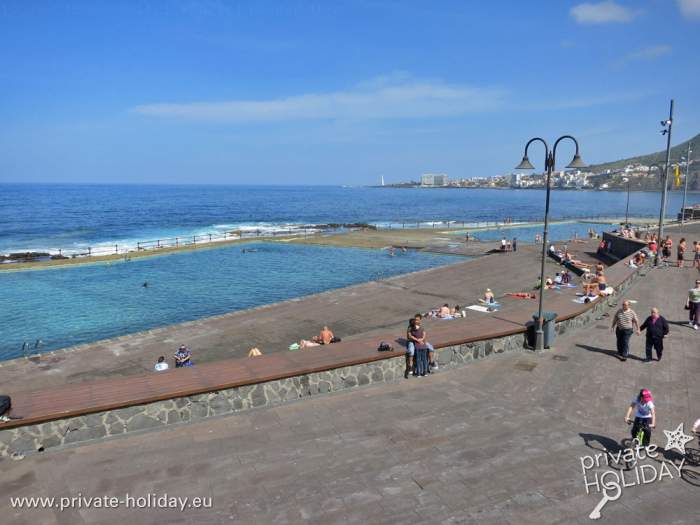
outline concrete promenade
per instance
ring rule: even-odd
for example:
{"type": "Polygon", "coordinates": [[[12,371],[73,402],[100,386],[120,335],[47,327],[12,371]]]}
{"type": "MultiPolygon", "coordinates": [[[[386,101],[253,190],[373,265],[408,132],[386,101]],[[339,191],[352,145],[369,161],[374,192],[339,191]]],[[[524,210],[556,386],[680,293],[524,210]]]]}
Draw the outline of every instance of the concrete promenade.
{"type": "MultiPolygon", "coordinates": [[[[347,340],[379,332],[396,331],[397,335],[405,333],[406,319],[416,313],[440,306],[444,303],[465,305],[474,304],[488,286],[498,295],[510,291],[531,290],[539,274],[540,253],[538,246],[524,246],[514,253],[492,255],[443,267],[367,283],[257,308],[170,326],[80,346],[67,352],[59,351],[34,358],[0,362],[0,383],[8,390],[24,390],[41,385],[72,383],[104,377],[121,376],[150,372],[158,356],[165,355],[170,358],[180,344],[185,344],[192,349],[194,361],[200,363],[235,357],[244,357],[252,346],[257,346],[265,353],[285,351],[291,343],[317,334],[325,323],[340,337],[347,340]]],[[[571,245],[574,251],[595,250],[593,242],[571,245]]],[[[552,261],[547,261],[553,272],[559,267],[552,261]]],[[[483,253],[484,244],[476,244],[479,250],[483,253]]]]}
{"type": "MultiPolygon", "coordinates": [[[[609,329],[610,318],[558,338],[555,349],[544,353],[500,355],[424,378],[412,379],[158,431],[2,462],[0,511],[3,523],[134,523],[260,523],[264,524],[433,523],[515,524],[586,523],[601,495],[586,495],[579,457],[615,449],[630,431],[622,418],[632,397],[643,386],[653,390],[659,421],[652,441],[664,448],[666,441],[662,432],[700,417],[700,389],[696,386],[700,367],[700,333],[682,325],[688,318],[683,306],[686,291],[698,274],[695,269],[653,269],[627,292],[641,318],[655,304],[672,324],[663,361],[647,363],[633,357],[623,364],[614,355],[614,339],[609,329]],[[212,509],[164,510],[10,510],[10,496],[83,496],[129,495],[212,496],[212,509]]],[[[602,523],[697,523],[700,467],[686,465],[682,477],[624,489],[621,498],[604,506],[602,523]]],[[[643,356],[643,338],[633,337],[632,354],[643,356]]],[[[664,453],[669,460],[679,461],[672,451],[664,453]]],[[[697,440],[688,446],[698,450],[697,440]]]]}

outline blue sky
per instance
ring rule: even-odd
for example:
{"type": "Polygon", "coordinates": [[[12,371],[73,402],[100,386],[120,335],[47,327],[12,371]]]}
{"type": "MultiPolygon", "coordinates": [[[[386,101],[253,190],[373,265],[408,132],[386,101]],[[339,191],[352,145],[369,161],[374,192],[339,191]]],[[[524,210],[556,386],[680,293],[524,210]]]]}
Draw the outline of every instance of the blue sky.
{"type": "MultiPolygon", "coordinates": [[[[669,98],[676,98],[674,144],[700,132],[700,0],[524,1],[284,1],[48,1],[0,0],[0,182],[362,184],[416,179],[422,172],[444,172],[454,178],[508,173],[520,159],[525,141],[536,134],[551,139],[568,132],[580,139],[584,160],[592,163],[664,149],[658,122],[667,115],[669,98]]],[[[566,164],[570,152],[562,149],[558,165],[566,164]]],[[[541,153],[532,153],[533,162],[542,163],[541,153]]]]}

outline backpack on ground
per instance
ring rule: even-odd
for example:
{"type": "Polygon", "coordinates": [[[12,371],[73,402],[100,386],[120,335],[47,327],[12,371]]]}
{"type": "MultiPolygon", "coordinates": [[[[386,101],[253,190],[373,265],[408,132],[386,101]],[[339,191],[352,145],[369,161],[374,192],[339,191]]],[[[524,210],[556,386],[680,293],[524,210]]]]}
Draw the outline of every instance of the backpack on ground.
{"type": "Polygon", "coordinates": [[[11,398],[8,396],[4,395],[0,395],[0,416],[6,415],[10,410],[11,406],[11,398]]]}

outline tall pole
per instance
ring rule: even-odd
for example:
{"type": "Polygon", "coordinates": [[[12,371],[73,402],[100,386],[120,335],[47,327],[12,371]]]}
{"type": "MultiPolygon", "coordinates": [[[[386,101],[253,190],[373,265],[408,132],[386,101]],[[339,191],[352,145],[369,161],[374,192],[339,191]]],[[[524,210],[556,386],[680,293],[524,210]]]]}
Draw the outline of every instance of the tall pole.
{"type": "Polygon", "coordinates": [[[543,315],[543,304],[544,292],[546,288],[545,283],[545,261],[547,256],[548,244],[548,224],[550,203],[551,179],[554,161],[553,152],[549,152],[546,159],[547,174],[546,175],[546,201],[544,221],[543,238],[540,279],[539,299],[538,312],[538,323],[535,338],[535,350],[544,350],[544,335],[543,326],[544,322],[543,315]]]}
{"type": "Polygon", "coordinates": [[[671,98],[670,105],[670,110],[669,117],[666,123],[668,127],[665,131],[667,135],[667,142],[666,157],[662,182],[663,186],[658,230],[659,234],[655,264],[658,268],[660,261],[660,254],[663,242],[664,228],[664,222],[666,210],[667,180],[669,164],[670,164],[670,156],[671,140],[673,117],[674,100],[671,98]]]}
{"type": "Polygon", "coordinates": [[[681,231],[684,224],[684,220],[686,204],[687,192],[689,175],[690,155],[692,151],[691,148],[691,143],[689,140],[686,158],[686,174],[684,186],[683,200],[681,214],[681,231]]]}

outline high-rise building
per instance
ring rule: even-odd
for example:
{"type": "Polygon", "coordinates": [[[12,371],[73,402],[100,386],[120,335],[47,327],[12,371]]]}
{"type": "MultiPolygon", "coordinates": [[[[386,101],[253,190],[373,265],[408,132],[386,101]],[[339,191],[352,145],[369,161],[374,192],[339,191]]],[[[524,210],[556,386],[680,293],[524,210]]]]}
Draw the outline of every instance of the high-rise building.
{"type": "Polygon", "coordinates": [[[421,177],[421,186],[433,187],[438,186],[447,186],[448,182],[448,176],[445,174],[422,174],[421,177]]]}

